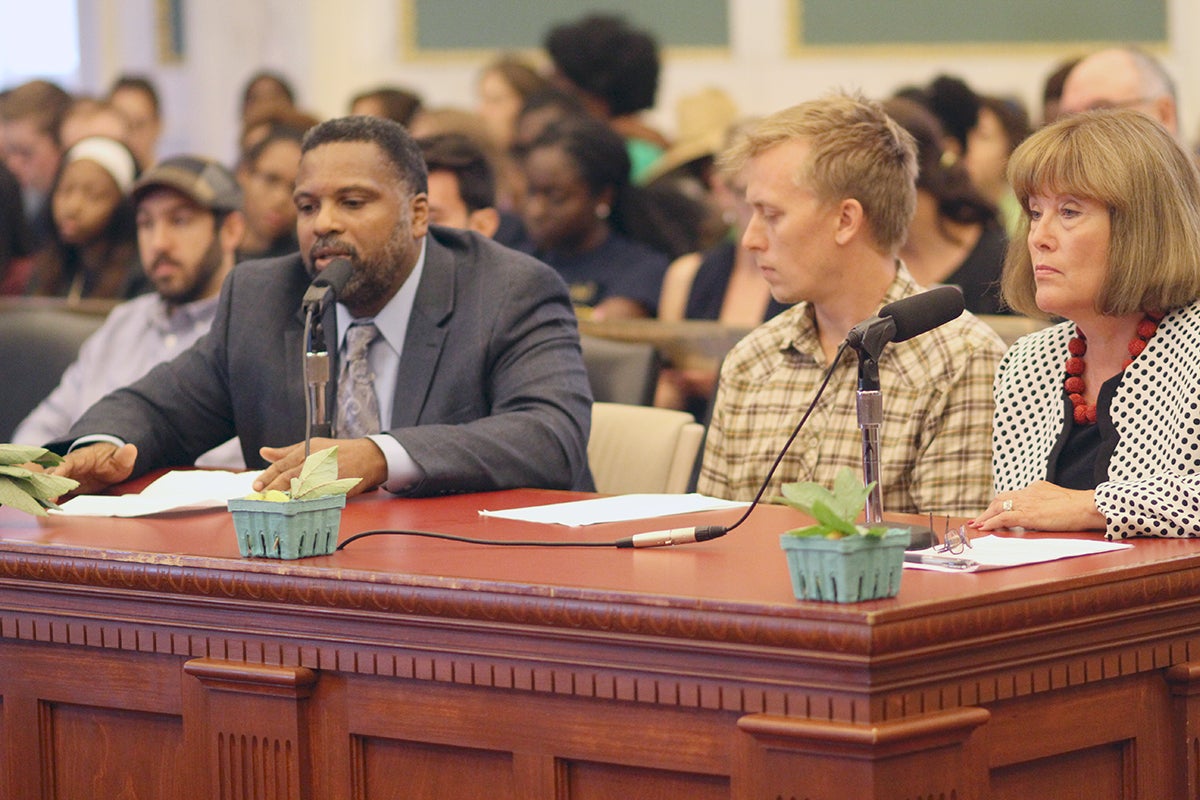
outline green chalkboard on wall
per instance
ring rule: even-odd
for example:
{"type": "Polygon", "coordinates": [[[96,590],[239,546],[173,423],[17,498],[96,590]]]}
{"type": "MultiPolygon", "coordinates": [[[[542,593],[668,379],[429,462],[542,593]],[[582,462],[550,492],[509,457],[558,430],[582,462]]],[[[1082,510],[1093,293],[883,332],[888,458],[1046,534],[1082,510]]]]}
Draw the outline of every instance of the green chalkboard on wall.
{"type": "Polygon", "coordinates": [[[1167,0],[970,0],[954,4],[941,0],[792,0],[798,48],[851,47],[901,45],[1042,44],[1091,42],[1135,43],[1149,44],[1167,42],[1167,0]]]}
{"type": "Polygon", "coordinates": [[[592,12],[621,14],[635,27],[652,32],[663,47],[727,48],[729,44],[728,0],[564,0],[401,0],[406,3],[413,47],[419,52],[466,50],[516,50],[538,48],[546,31],[557,24],[574,20],[592,12]]]}

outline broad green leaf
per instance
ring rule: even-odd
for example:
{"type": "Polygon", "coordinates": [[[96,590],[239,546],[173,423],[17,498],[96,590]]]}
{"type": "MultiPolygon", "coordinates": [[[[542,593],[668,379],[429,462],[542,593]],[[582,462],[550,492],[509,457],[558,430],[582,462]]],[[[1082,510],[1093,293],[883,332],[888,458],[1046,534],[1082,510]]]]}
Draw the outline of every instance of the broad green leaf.
{"type": "Polygon", "coordinates": [[[314,499],[330,495],[345,494],[361,482],[362,478],[345,478],[311,486],[301,494],[293,492],[292,499],[314,499]]]}
{"type": "Polygon", "coordinates": [[[853,495],[858,490],[862,487],[862,483],[851,469],[842,466],[835,477],[833,492],[835,496],[840,497],[853,495]]]}
{"type": "Polygon", "coordinates": [[[19,484],[9,477],[0,475],[0,505],[11,507],[30,514],[45,516],[46,512],[43,506],[34,498],[29,495],[19,484]]]}
{"type": "Polygon", "coordinates": [[[855,473],[848,468],[843,467],[838,473],[835,479],[833,494],[835,499],[830,508],[841,517],[847,520],[854,520],[863,509],[870,490],[864,486],[855,473]]]}
{"type": "Polygon", "coordinates": [[[29,492],[35,499],[44,500],[54,499],[78,487],[79,482],[71,478],[43,473],[32,473],[25,480],[30,487],[29,492]]]}
{"type": "Polygon", "coordinates": [[[61,456],[42,447],[10,444],[0,444],[0,465],[17,465],[32,462],[44,466],[54,466],[61,462],[61,456]]]}
{"type": "Polygon", "coordinates": [[[35,461],[45,453],[45,449],[40,447],[9,444],[0,444],[0,465],[17,465],[35,461]]]}
{"type": "Polygon", "coordinates": [[[337,480],[338,475],[337,458],[337,445],[310,454],[305,460],[298,479],[293,479],[291,489],[292,498],[296,499],[306,494],[314,486],[337,480]]]}
{"type": "Polygon", "coordinates": [[[58,454],[48,450],[44,450],[42,454],[33,460],[33,462],[43,467],[53,467],[62,463],[63,457],[58,454]]]}
{"type": "Polygon", "coordinates": [[[852,522],[839,516],[825,503],[819,500],[813,504],[812,514],[820,523],[833,530],[846,535],[856,535],[859,531],[852,522]]]}
{"type": "Polygon", "coordinates": [[[0,465],[0,475],[7,475],[17,479],[24,479],[34,473],[32,471],[24,467],[16,465],[0,465]]]}
{"type": "Polygon", "coordinates": [[[36,500],[55,498],[68,491],[77,487],[78,482],[71,479],[38,472],[33,472],[15,467],[0,467],[0,474],[25,493],[36,500]]]}
{"type": "Polygon", "coordinates": [[[816,502],[824,502],[828,507],[833,501],[833,496],[824,486],[810,482],[784,483],[781,488],[784,500],[787,504],[813,516],[812,508],[816,502]]]}

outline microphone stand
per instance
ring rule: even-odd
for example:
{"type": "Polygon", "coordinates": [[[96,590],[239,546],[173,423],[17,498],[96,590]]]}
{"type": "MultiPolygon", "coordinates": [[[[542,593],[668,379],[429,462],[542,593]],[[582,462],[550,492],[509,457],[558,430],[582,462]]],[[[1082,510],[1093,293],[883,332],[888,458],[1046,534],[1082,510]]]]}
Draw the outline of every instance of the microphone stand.
{"type": "MultiPolygon", "coordinates": [[[[896,335],[896,326],[891,317],[882,317],[878,324],[870,326],[857,341],[850,341],[858,356],[857,418],[862,434],[862,455],[864,484],[874,484],[868,494],[865,509],[865,521],[868,526],[884,524],[882,498],[879,433],[883,416],[883,402],[879,381],[878,360],[884,348],[896,335]]],[[[888,527],[909,528],[911,536],[908,549],[922,549],[931,545],[933,538],[933,531],[924,525],[892,522],[887,522],[888,527]]]]}
{"type": "Polygon", "coordinates": [[[332,425],[328,417],[326,390],[330,377],[330,362],[323,321],[323,313],[330,290],[328,286],[309,287],[304,297],[305,327],[304,337],[305,347],[303,369],[307,390],[305,398],[305,458],[310,455],[312,437],[332,437],[332,425]]]}

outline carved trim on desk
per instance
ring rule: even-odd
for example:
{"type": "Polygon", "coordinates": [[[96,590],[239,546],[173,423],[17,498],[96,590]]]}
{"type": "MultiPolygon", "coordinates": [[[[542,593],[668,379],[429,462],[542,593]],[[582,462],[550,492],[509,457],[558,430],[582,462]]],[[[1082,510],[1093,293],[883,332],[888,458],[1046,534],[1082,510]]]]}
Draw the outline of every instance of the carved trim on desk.
{"type": "Polygon", "coordinates": [[[4,551],[0,553],[0,638],[283,666],[644,703],[844,721],[880,721],[981,704],[1161,669],[1200,659],[1200,570],[1156,567],[1136,571],[1117,583],[1078,581],[1057,592],[1030,598],[1000,592],[986,605],[959,607],[948,613],[872,614],[870,604],[857,614],[842,609],[766,607],[710,602],[662,607],[624,598],[606,601],[591,590],[525,587],[402,575],[404,582],[382,584],[295,566],[296,573],[231,570],[186,563],[109,561],[50,553],[4,551]],[[262,609],[256,622],[231,621],[230,612],[262,609]],[[620,641],[622,664],[604,650],[620,641]],[[807,674],[806,685],[797,685],[791,675],[807,674]],[[380,639],[380,621],[390,626],[380,639]]]}
{"type": "MultiPolygon", "coordinates": [[[[221,628],[210,623],[94,619],[0,610],[0,638],[59,645],[93,647],[228,662],[294,668],[301,677],[312,671],[328,671],[597,699],[856,723],[889,721],[1073,687],[1166,668],[1200,659],[1200,634],[1038,659],[996,667],[982,674],[960,675],[941,667],[917,686],[884,686],[863,669],[847,670],[840,680],[811,678],[803,685],[780,678],[781,670],[760,677],[754,674],[755,653],[732,654],[733,661],[705,673],[681,671],[676,665],[658,667],[654,659],[620,664],[565,655],[565,650],[539,649],[540,636],[519,637],[525,655],[499,656],[466,643],[410,642],[398,635],[396,644],[359,641],[324,631],[303,635],[293,631],[265,634],[221,628]]],[[[282,692],[302,691],[307,679],[298,687],[281,687],[282,692]]]]}
{"type": "Polygon", "coordinates": [[[850,617],[841,609],[822,618],[822,610],[808,603],[802,613],[790,606],[748,606],[744,604],[696,601],[691,605],[664,606],[594,590],[502,584],[425,576],[403,576],[404,582],[384,583],[295,566],[296,574],[228,570],[187,563],[189,557],[174,557],[168,562],[107,561],[51,554],[0,551],[0,589],[6,578],[15,580],[163,593],[185,600],[193,596],[401,615],[652,636],[877,657],[953,642],[955,647],[1017,632],[1073,630],[1082,618],[1105,624],[1178,607],[1196,607],[1196,628],[1200,630],[1200,569],[1153,570],[1115,583],[1098,582],[1032,598],[1001,595],[948,612],[888,620],[886,613],[872,623],[869,609],[850,617]],[[817,619],[821,624],[797,624],[817,619]]]}

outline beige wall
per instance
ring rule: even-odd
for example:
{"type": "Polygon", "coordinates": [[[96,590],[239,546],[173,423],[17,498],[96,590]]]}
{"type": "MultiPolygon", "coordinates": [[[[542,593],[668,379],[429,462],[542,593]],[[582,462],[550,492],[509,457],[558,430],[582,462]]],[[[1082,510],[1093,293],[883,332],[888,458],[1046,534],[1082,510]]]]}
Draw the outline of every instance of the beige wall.
{"type": "MultiPolygon", "coordinates": [[[[487,54],[467,54],[460,57],[412,58],[403,45],[402,0],[207,0],[185,3],[188,54],[182,64],[164,66],[158,59],[155,34],[158,0],[80,0],[85,88],[100,90],[121,70],[150,72],[162,87],[169,123],[162,154],[192,150],[229,158],[235,152],[237,97],[247,75],[262,66],[278,69],[293,77],[303,105],[324,116],[342,114],[353,92],[377,83],[393,82],[417,88],[431,105],[472,105],[474,79],[487,54]]],[[[789,0],[730,0],[732,43],[729,53],[666,53],[658,105],[651,119],[670,133],[675,127],[673,108],[679,97],[711,84],[728,90],[746,113],[762,114],[842,87],[882,98],[905,84],[924,83],[941,71],[959,75],[979,91],[1020,96],[1037,116],[1042,81],[1060,59],[1094,49],[1087,43],[1059,48],[1033,46],[861,52],[804,56],[789,51],[789,0]]],[[[1172,40],[1160,56],[1179,84],[1185,133],[1193,136],[1200,116],[1200,4],[1192,0],[1169,0],[1172,40]]],[[[503,0],[479,0],[480,14],[470,24],[486,24],[487,14],[502,13],[503,0]]],[[[946,2],[948,13],[969,13],[970,4],[946,2]]]]}

